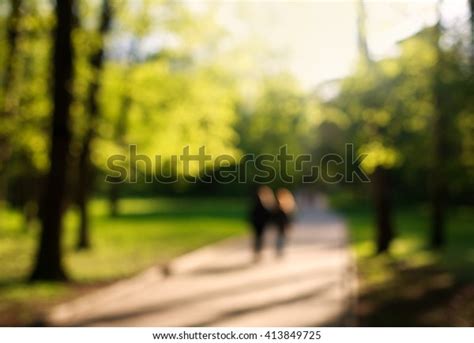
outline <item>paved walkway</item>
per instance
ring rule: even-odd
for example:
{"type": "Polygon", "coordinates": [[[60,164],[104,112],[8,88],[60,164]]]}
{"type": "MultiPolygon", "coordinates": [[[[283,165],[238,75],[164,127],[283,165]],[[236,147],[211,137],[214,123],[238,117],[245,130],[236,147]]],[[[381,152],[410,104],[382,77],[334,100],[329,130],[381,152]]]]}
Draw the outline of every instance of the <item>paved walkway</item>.
{"type": "Polygon", "coordinates": [[[253,264],[248,239],[233,239],[200,249],[176,259],[165,272],[158,268],[152,268],[130,279],[125,280],[70,302],[55,307],[46,318],[49,325],[86,326],[296,326],[355,325],[353,313],[356,288],[356,280],[354,264],[347,245],[347,234],[344,221],[326,211],[313,208],[307,208],[300,211],[292,232],[289,245],[283,258],[277,259],[272,249],[274,239],[269,232],[266,249],[261,263],[253,264]]]}

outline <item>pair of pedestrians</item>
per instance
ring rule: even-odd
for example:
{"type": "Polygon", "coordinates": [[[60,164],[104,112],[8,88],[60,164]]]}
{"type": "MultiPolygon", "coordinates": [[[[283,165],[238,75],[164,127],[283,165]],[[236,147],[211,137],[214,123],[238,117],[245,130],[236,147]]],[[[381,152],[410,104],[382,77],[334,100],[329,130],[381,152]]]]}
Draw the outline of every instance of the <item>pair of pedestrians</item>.
{"type": "Polygon", "coordinates": [[[259,261],[264,241],[264,234],[268,227],[273,223],[276,227],[277,231],[276,250],[277,256],[282,256],[287,235],[296,206],[294,198],[291,192],[285,188],[279,188],[275,194],[269,186],[261,186],[257,188],[254,197],[254,204],[251,211],[250,217],[254,233],[254,251],[255,261],[259,261]]]}

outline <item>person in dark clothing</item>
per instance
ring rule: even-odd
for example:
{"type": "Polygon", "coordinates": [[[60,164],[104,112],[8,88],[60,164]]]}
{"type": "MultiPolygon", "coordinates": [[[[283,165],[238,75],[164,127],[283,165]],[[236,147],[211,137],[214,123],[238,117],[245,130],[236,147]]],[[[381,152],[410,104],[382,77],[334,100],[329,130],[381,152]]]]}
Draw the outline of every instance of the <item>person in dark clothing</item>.
{"type": "Polygon", "coordinates": [[[277,256],[282,256],[285,243],[287,235],[294,213],[296,209],[296,205],[295,200],[292,194],[287,188],[282,188],[277,190],[276,194],[277,206],[273,216],[273,220],[277,227],[277,235],[276,248],[277,256]]]}
{"type": "Polygon", "coordinates": [[[253,227],[254,239],[254,258],[257,263],[259,261],[263,244],[263,239],[265,227],[271,220],[276,209],[276,201],[272,190],[267,186],[259,186],[255,192],[254,205],[251,211],[250,219],[253,227]]]}

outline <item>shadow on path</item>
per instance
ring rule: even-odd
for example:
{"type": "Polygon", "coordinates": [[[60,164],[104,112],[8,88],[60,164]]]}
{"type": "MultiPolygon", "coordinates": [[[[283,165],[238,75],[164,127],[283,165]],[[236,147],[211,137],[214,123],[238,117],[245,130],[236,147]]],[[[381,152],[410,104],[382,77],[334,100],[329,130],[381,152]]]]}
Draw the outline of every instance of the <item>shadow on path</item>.
{"type": "Polygon", "coordinates": [[[48,324],[58,326],[254,326],[354,325],[354,314],[356,280],[354,264],[347,245],[347,234],[345,225],[341,218],[329,212],[313,208],[303,208],[297,218],[284,259],[276,259],[272,249],[274,238],[271,231],[267,237],[268,247],[264,250],[262,262],[255,264],[251,263],[252,257],[248,248],[249,244],[246,239],[233,239],[203,248],[178,258],[169,265],[170,276],[165,277],[154,268],[134,277],[70,302],[57,306],[47,316],[48,324]]]}

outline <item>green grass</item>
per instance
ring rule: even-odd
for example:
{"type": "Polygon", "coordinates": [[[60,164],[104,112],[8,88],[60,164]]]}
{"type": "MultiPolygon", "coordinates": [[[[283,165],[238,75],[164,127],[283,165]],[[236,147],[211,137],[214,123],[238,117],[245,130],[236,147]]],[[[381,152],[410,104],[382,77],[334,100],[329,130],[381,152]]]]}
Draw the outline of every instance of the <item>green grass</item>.
{"type": "MultiPolygon", "coordinates": [[[[41,283],[30,285],[24,283],[32,267],[37,240],[38,227],[26,232],[23,228],[21,214],[9,210],[1,216],[0,246],[0,324],[2,310],[21,307],[31,301],[39,306],[55,302],[77,293],[77,286],[103,283],[132,275],[152,265],[165,263],[174,257],[207,244],[232,236],[245,234],[247,227],[245,216],[245,202],[238,199],[214,199],[210,198],[184,199],[160,198],[156,199],[125,199],[120,202],[120,216],[112,219],[107,213],[107,203],[102,200],[95,200],[90,203],[92,250],[76,252],[74,248],[78,221],[77,214],[70,210],[64,218],[65,227],[64,248],[66,269],[74,284],[41,283]]],[[[30,318],[26,312],[20,322],[30,318]]]]}
{"type": "Polygon", "coordinates": [[[446,229],[446,245],[439,251],[429,250],[429,208],[424,205],[401,206],[394,209],[394,224],[396,235],[388,254],[375,255],[374,233],[375,235],[373,212],[369,204],[348,199],[335,198],[333,203],[346,217],[350,232],[352,248],[357,258],[359,281],[359,319],[361,325],[375,326],[446,325],[474,325],[474,272],[474,209],[467,207],[450,208],[447,218],[446,229]]]}
{"type": "Polygon", "coordinates": [[[350,230],[352,245],[362,269],[375,268],[374,272],[366,271],[371,281],[377,281],[384,282],[391,272],[392,268],[386,268],[387,264],[394,263],[400,263],[410,267],[417,267],[435,263],[457,272],[461,276],[470,277],[472,273],[468,273],[467,266],[474,266],[474,212],[472,208],[462,207],[451,209],[448,216],[446,231],[447,244],[442,250],[435,252],[428,247],[429,235],[429,213],[427,208],[422,205],[398,208],[394,212],[394,224],[396,235],[390,250],[390,254],[374,257],[375,248],[374,237],[375,232],[373,214],[369,206],[349,207],[341,208],[346,217],[350,230]]]}

